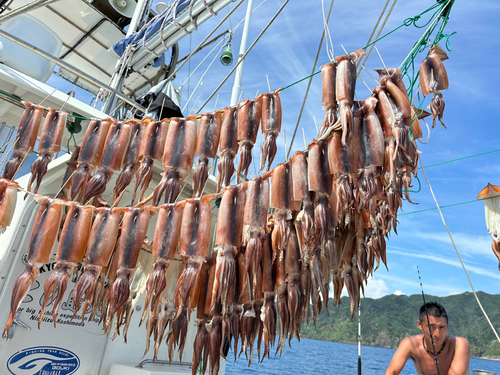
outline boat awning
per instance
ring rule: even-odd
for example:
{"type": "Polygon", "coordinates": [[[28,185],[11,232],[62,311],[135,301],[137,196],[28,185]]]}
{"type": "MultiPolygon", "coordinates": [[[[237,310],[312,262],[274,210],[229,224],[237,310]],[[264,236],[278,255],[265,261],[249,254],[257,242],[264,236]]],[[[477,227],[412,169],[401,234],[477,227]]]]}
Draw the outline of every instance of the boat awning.
{"type": "MultiPolygon", "coordinates": [[[[117,62],[117,56],[108,51],[112,46],[122,40],[126,33],[106,16],[85,0],[63,0],[26,12],[36,18],[57,34],[62,42],[63,46],[60,56],[55,56],[105,83],[110,81],[117,62]]],[[[126,80],[122,92],[128,96],[133,96],[135,89],[153,81],[158,73],[158,69],[149,69],[139,74],[135,74],[126,80]]],[[[81,80],[61,67],[57,73],[66,79],[95,94],[99,91],[99,87],[81,80]]],[[[12,10],[32,2],[32,0],[13,0],[8,9],[12,10]]],[[[144,92],[153,85],[146,85],[144,92]]]]}

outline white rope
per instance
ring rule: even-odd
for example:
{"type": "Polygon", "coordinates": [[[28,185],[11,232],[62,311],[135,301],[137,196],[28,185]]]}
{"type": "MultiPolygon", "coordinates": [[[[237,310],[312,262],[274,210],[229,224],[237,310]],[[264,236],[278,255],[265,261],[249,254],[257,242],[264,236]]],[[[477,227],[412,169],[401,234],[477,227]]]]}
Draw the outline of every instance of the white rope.
{"type": "Polygon", "coordinates": [[[328,24],[328,22],[325,16],[324,1],[325,0],[322,0],[322,12],[324,27],[324,32],[327,36],[327,39],[325,43],[326,44],[326,48],[327,54],[331,62],[332,61],[334,60],[334,49],[332,40],[328,24]]]}
{"type": "Polygon", "coordinates": [[[421,168],[434,200],[437,208],[441,217],[443,224],[444,225],[459,259],[463,269],[466,275],[473,293],[476,299],[478,304],[484,315],[495,335],[500,344],[500,338],[483,307],[479,300],[479,299],[475,291],[472,283],[461,257],[453,239],[452,235],[449,229],[446,224],[445,220],[440,207],[438,203],[430,183],[426,175],[424,167],[423,166],[422,159],[420,156],[420,162],[421,168]]]}

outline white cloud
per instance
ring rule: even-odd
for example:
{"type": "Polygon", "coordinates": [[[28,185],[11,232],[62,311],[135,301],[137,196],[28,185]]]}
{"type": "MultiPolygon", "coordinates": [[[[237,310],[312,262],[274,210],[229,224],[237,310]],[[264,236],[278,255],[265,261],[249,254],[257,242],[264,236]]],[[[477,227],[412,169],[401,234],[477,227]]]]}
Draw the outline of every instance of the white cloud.
{"type": "MultiPolygon", "coordinates": [[[[462,269],[462,266],[458,260],[454,260],[447,258],[439,256],[427,254],[420,254],[412,253],[407,251],[403,252],[392,250],[390,252],[400,255],[408,256],[412,257],[425,259],[438,262],[462,269]]],[[[500,279],[500,274],[497,272],[493,272],[486,270],[482,267],[473,266],[469,264],[465,264],[465,267],[469,273],[470,272],[478,274],[482,276],[485,276],[497,279],[500,279]]]]}
{"type": "Polygon", "coordinates": [[[405,293],[400,290],[396,290],[393,294],[398,296],[402,295],[406,295],[405,293]]]}
{"type": "Polygon", "coordinates": [[[374,277],[370,277],[369,276],[367,285],[365,285],[365,297],[377,299],[382,297],[388,294],[389,288],[383,279],[375,279],[374,277]]]}

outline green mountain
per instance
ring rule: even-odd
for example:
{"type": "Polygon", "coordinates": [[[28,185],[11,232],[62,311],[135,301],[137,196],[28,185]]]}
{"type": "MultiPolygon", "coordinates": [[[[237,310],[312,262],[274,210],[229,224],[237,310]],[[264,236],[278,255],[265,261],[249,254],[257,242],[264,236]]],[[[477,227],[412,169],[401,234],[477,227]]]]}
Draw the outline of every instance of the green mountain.
{"type": "MultiPolygon", "coordinates": [[[[366,345],[389,348],[397,348],[400,342],[406,337],[422,333],[417,326],[418,315],[419,309],[423,302],[421,295],[389,295],[379,299],[361,298],[361,328],[362,344],[366,345]]],[[[426,296],[426,301],[437,301],[445,307],[449,320],[449,335],[465,337],[470,343],[473,357],[494,356],[500,356],[500,346],[489,324],[483,314],[473,294],[467,292],[462,294],[445,297],[426,296]]],[[[329,316],[323,311],[318,317],[316,329],[312,323],[312,318],[309,318],[309,326],[304,322],[301,329],[301,336],[313,339],[351,343],[357,343],[358,323],[358,315],[351,321],[349,310],[349,301],[347,297],[342,297],[340,306],[333,306],[329,299],[329,316]]],[[[496,330],[500,333],[500,295],[492,295],[479,291],[477,295],[496,330]]]]}

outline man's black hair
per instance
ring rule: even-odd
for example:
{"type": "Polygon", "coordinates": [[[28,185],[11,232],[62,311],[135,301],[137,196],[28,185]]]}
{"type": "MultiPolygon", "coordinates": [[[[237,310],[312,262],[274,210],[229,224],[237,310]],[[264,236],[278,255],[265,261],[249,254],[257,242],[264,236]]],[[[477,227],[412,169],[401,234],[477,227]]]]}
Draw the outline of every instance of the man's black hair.
{"type": "Polygon", "coordinates": [[[427,309],[427,314],[434,317],[439,318],[443,317],[446,318],[446,322],[448,325],[448,317],[446,311],[442,305],[436,302],[428,302],[421,306],[419,316],[419,320],[421,323],[426,322],[426,311],[427,309]]]}

